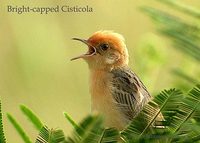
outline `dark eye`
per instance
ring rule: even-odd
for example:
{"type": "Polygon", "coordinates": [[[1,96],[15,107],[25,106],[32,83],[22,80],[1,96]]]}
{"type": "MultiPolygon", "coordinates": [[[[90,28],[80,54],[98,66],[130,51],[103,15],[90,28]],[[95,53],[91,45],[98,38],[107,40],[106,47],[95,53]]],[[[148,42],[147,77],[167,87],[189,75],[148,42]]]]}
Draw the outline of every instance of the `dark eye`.
{"type": "Polygon", "coordinates": [[[101,44],[100,47],[102,51],[106,51],[109,47],[109,45],[107,44],[101,44]]]}

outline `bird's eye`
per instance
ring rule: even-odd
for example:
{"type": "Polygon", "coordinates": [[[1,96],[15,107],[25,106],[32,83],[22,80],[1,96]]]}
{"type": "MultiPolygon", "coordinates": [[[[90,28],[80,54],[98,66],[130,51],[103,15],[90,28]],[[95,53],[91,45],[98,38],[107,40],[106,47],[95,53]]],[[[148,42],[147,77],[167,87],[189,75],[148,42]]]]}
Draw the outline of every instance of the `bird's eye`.
{"type": "Polygon", "coordinates": [[[106,51],[109,47],[109,45],[107,44],[101,44],[100,47],[102,51],[106,51]]]}

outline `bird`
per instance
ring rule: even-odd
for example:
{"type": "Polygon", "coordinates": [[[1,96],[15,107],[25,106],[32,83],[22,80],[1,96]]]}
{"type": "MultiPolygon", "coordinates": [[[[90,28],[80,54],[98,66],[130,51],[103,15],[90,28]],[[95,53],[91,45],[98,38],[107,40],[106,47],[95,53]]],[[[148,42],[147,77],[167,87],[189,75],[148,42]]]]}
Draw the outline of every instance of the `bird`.
{"type": "Polygon", "coordinates": [[[128,50],[126,46],[124,37],[120,34],[112,31],[106,30],[102,30],[96,32],[91,36],[87,39],[77,38],[72,38],[72,40],[79,41],[87,45],[88,49],[86,53],[73,58],[71,60],[83,59],[87,62],[89,70],[89,89],[91,96],[91,108],[92,112],[96,112],[102,115],[104,119],[104,125],[107,127],[114,127],[121,131],[125,126],[139,114],[142,109],[152,98],[152,97],[143,83],[137,75],[131,69],[128,64],[129,62],[129,57],[128,50]]]}

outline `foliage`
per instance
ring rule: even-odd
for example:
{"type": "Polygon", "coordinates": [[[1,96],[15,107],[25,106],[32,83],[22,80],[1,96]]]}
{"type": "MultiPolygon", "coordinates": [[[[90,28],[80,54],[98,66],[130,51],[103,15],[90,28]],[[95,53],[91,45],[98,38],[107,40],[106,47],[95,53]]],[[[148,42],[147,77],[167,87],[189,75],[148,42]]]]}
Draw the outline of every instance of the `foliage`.
{"type": "Polygon", "coordinates": [[[117,142],[119,139],[119,133],[116,129],[112,128],[104,129],[103,126],[103,121],[101,117],[102,116],[95,115],[91,115],[86,117],[79,125],[73,123],[75,122],[65,113],[64,114],[65,116],[70,123],[72,123],[72,124],[74,128],[74,132],[72,137],[68,137],[67,142],[71,143],[78,142],[95,143],[104,143],[108,142],[113,143],[117,142]]]}
{"type": "Polygon", "coordinates": [[[65,139],[65,138],[64,134],[62,130],[51,129],[47,129],[49,128],[45,126],[43,127],[42,127],[38,136],[35,143],[64,143],[65,139]]]}
{"type": "MultiPolygon", "coordinates": [[[[177,0],[158,0],[158,2],[162,3],[177,11],[187,15],[190,17],[186,19],[183,18],[179,15],[174,13],[166,12],[157,8],[147,6],[143,6],[141,9],[155,22],[157,31],[161,34],[165,36],[170,40],[173,45],[173,47],[177,49],[181,52],[185,54],[185,56],[188,56],[196,60],[197,64],[199,64],[200,62],[200,35],[200,24],[199,20],[200,14],[200,10],[196,9],[193,7],[186,5],[181,2],[177,0]]],[[[200,79],[199,77],[194,78],[181,70],[182,66],[178,69],[173,69],[173,73],[178,76],[185,80],[194,85],[198,83],[199,83],[200,79]]],[[[195,71],[199,74],[200,74],[200,71],[195,71]]]]}
{"type": "Polygon", "coordinates": [[[178,90],[173,89],[169,90],[165,90],[155,97],[153,101],[149,102],[144,108],[140,114],[136,117],[126,129],[122,131],[123,138],[127,141],[153,141],[158,140],[162,141],[165,139],[166,142],[182,142],[186,139],[188,139],[192,142],[197,139],[199,140],[200,128],[199,124],[192,122],[192,120],[197,120],[193,118],[200,116],[199,112],[200,102],[200,85],[198,85],[194,88],[185,96],[178,90]],[[156,119],[160,112],[162,112],[164,117],[164,122],[161,123],[166,128],[160,128],[153,126],[153,123],[156,122],[156,119]],[[146,121],[141,121],[145,119],[146,121]]]}
{"type": "Polygon", "coordinates": [[[5,143],[6,142],[4,133],[3,128],[2,114],[1,107],[1,100],[0,103],[0,143],[5,143]]]}
{"type": "MultiPolygon", "coordinates": [[[[123,130],[121,132],[114,128],[104,128],[103,123],[103,118],[96,114],[89,115],[78,124],[66,113],[64,111],[64,116],[74,128],[73,134],[65,138],[64,132],[60,129],[50,129],[45,125],[43,125],[39,118],[27,107],[23,105],[21,109],[31,122],[36,126],[42,125],[42,129],[41,127],[39,133],[35,143],[102,143],[130,142],[191,142],[200,141],[200,85],[196,85],[188,94],[184,94],[179,90],[175,89],[165,90],[159,94],[151,101],[146,105],[136,118],[123,130]],[[162,113],[163,117],[159,114],[162,113]]],[[[21,126],[11,114],[6,114],[9,120],[22,138],[25,143],[31,143],[31,140],[21,126]]],[[[40,128],[36,128],[37,131],[40,128]]]]}
{"type": "MultiPolygon", "coordinates": [[[[43,126],[42,122],[40,120],[37,116],[37,115],[34,114],[33,111],[30,110],[30,109],[23,105],[20,105],[20,108],[22,112],[29,120],[35,127],[38,131],[41,130],[41,129],[43,126]]],[[[12,124],[21,137],[25,143],[31,143],[31,141],[30,137],[29,137],[21,126],[11,114],[7,114],[7,116],[9,120],[12,124]]]]}
{"type": "Polygon", "coordinates": [[[174,74],[187,81],[190,83],[194,84],[198,84],[198,83],[197,79],[195,79],[187,74],[188,73],[184,73],[183,71],[177,69],[173,69],[172,72],[174,74]]]}
{"type": "Polygon", "coordinates": [[[8,114],[7,115],[7,116],[9,120],[19,134],[25,143],[31,143],[31,140],[30,139],[24,130],[21,126],[12,115],[8,114]]]}
{"type": "MultiPolygon", "coordinates": [[[[141,9],[148,14],[156,23],[158,32],[166,36],[171,39],[175,48],[176,48],[195,59],[199,62],[200,62],[200,43],[199,39],[200,29],[198,25],[199,24],[189,23],[186,21],[177,16],[173,15],[158,9],[146,6],[141,9]]],[[[165,1],[167,0],[163,0],[165,1]]]]}
{"type": "Polygon", "coordinates": [[[20,106],[21,111],[25,114],[23,115],[26,115],[28,119],[32,122],[36,129],[39,130],[43,127],[43,124],[40,120],[30,109],[23,105],[20,106]]]}
{"type": "MultiPolygon", "coordinates": [[[[153,134],[154,130],[150,130],[150,129],[153,125],[156,119],[160,114],[162,112],[165,118],[165,123],[168,123],[167,125],[170,123],[168,122],[172,122],[172,115],[176,113],[177,107],[179,106],[180,102],[183,97],[182,93],[178,90],[173,89],[169,90],[165,90],[162,92],[157,96],[150,102],[146,105],[142,111],[122,133],[123,136],[129,140],[131,140],[135,138],[144,138],[142,137],[149,134],[153,134]],[[141,123],[142,120],[142,125],[141,123]]],[[[173,126],[170,127],[173,128],[173,126]]]]}

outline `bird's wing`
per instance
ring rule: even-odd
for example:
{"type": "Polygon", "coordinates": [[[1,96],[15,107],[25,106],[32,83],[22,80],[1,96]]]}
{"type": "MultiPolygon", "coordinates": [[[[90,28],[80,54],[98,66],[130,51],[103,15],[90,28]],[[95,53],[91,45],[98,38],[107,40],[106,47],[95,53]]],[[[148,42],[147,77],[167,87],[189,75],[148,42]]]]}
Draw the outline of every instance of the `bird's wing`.
{"type": "Polygon", "coordinates": [[[128,67],[125,67],[121,68],[117,68],[112,70],[111,72],[113,76],[112,81],[112,93],[114,101],[116,104],[116,105],[126,117],[126,119],[132,120],[141,110],[144,104],[148,102],[149,101],[151,97],[149,93],[144,85],[140,80],[135,73],[133,73],[128,67]]]}

